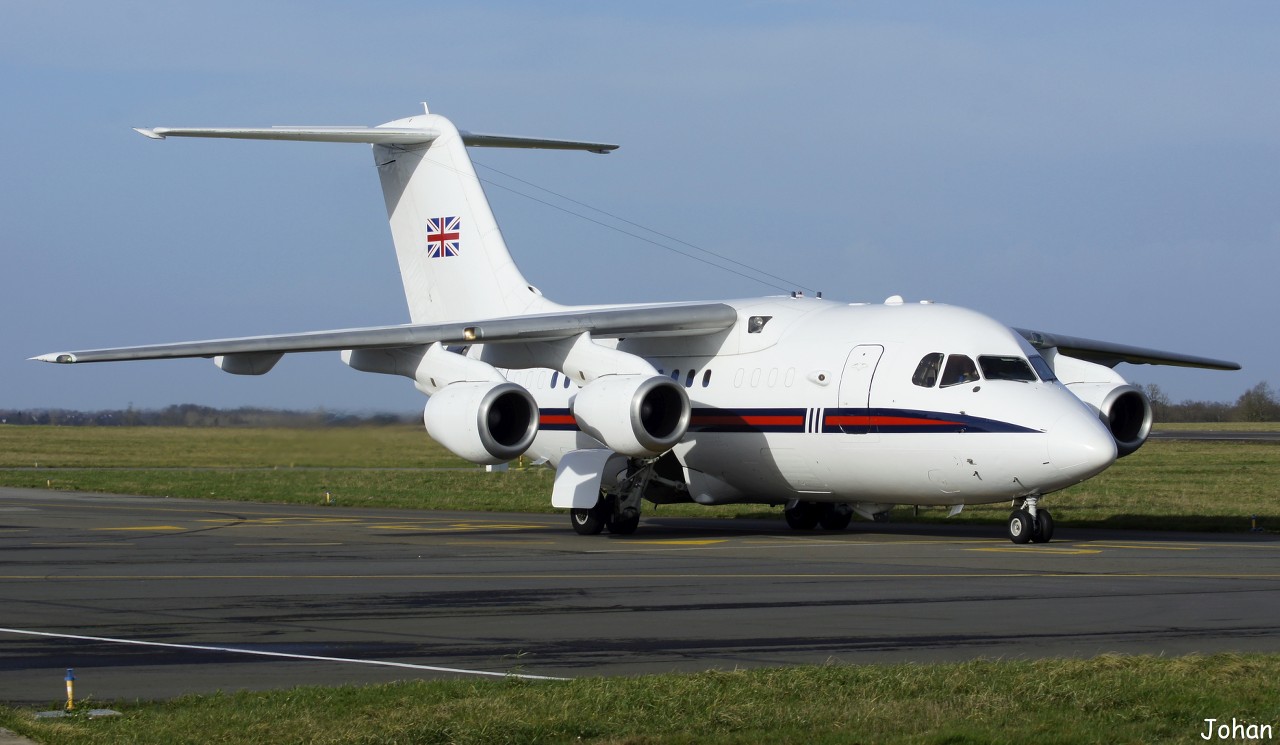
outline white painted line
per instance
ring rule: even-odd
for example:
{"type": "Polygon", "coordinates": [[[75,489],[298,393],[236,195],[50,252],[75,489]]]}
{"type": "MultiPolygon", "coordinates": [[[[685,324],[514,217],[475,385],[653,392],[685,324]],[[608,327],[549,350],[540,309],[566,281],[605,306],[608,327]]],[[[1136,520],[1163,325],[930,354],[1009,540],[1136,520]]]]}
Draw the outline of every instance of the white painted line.
{"type": "Polygon", "coordinates": [[[179,644],[36,631],[6,628],[0,628],[0,633],[111,643],[118,644],[241,654],[305,660],[360,664],[472,675],[533,680],[546,680],[563,681],[571,679],[558,677],[470,670],[385,661],[308,655],[203,645],[179,644]]]}

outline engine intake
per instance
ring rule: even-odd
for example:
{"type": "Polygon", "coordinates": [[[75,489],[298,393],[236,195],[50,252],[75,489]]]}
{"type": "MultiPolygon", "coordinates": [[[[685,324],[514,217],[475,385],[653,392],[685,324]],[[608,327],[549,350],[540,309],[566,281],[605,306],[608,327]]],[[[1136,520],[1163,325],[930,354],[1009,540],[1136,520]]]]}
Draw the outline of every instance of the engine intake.
{"type": "Polygon", "coordinates": [[[531,394],[521,386],[510,382],[459,382],[447,385],[429,398],[424,410],[424,423],[430,436],[452,452],[469,461],[480,464],[497,464],[515,459],[529,448],[537,434],[538,420],[538,407],[531,394]]]}
{"type": "Polygon", "coordinates": [[[598,378],[578,392],[572,403],[572,412],[580,428],[616,452],[632,457],[652,457],[667,451],[680,442],[688,428],[691,412],[688,396],[680,385],[664,376],[612,375],[598,378]]]}
{"type": "Polygon", "coordinates": [[[1116,442],[1118,457],[1124,457],[1138,450],[1148,438],[1153,420],[1152,410],[1148,400],[1141,390],[1131,385],[1095,384],[1072,384],[1069,389],[1098,412],[1098,416],[1108,428],[1116,442]]]}

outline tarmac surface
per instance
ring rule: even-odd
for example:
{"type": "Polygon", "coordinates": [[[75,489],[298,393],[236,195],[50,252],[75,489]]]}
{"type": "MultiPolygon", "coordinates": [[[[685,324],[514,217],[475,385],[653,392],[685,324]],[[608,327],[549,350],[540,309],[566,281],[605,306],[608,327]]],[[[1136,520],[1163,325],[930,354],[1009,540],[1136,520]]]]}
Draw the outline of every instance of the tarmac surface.
{"type": "Polygon", "coordinates": [[[781,521],[666,518],[650,511],[634,536],[576,536],[564,516],[307,507],[0,489],[0,702],[45,705],[65,700],[65,669],[75,668],[77,698],[100,702],[230,690],[496,674],[566,677],[725,669],[830,661],[855,663],[1096,655],[1102,653],[1280,652],[1280,536],[1262,534],[1215,535],[1060,529],[1050,545],[1013,546],[998,526],[855,524],[846,532],[791,532],[781,521]]]}

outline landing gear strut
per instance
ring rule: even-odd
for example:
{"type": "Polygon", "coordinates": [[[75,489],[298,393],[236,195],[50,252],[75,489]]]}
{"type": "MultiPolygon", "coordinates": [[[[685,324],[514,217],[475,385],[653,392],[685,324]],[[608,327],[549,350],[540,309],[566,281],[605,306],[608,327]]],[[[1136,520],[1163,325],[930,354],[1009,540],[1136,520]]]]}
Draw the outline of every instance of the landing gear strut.
{"type": "Polygon", "coordinates": [[[1054,535],[1054,523],[1050,511],[1037,508],[1038,496],[1027,496],[1022,501],[1022,505],[1011,513],[1008,525],[1010,539],[1016,544],[1025,544],[1030,542],[1041,543],[1049,543],[1054,535]]]}
{"type": "Polygon", "coordinates": [[[663,483],[671,483],[654,474],[654,465],[658,459],[631,459],[628,463],[626,476],[620,479],[617,484],[602,487],[599,499],[594,507],[587,509],[574,508],[570,510],[571,525],[579,535],[596,535],[605,530],[617,535],[630,535],[637,530],[641,515],[642,498],[651,481],[656,480],[663,483]]]}

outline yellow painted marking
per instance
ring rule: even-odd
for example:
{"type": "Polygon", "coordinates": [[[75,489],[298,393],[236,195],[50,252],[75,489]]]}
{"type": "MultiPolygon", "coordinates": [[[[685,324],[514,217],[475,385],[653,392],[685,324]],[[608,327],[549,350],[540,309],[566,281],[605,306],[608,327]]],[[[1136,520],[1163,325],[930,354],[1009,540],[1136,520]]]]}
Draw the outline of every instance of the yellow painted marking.
{"type": "Polygon", "coordinates": [[[1101,554],[1102,550],[1086,549],[1038,548],[1034,547],[1019,547],[1012,546],[1008,547],[992,547],[970,548],[964,550],[971,551],[1013,553],[1025,553],[1029,552],[1034,553],[1049,554],[1072,555],[1080,555],[1101,554]]]}
{"type": "Polygon", "coordinates": [[[1102,549],[1123,549],[1142,550],[1165,551],[1198,551],[1203,549],[1192,546],[1170,546],[1158,544],[1138,545],[1126,545],[1106,543],[1089,543],[1084,545],[1095,547],[1102,549]]]}
{"type": "Polygon", "coordinates": [[[114,541],[100,541],[96,542],[90,541],[82,542],[33,542],[29,545],[38,546],[66,547],[73,546],[132,546],[132,542],[114,541]]]}
{"type": "Polygon", "coordinates": [[[93,531],[183,531],[187,528],[176,526],[132,526],[130,527],[106,528],[92,528],[93,531]]]}
{"type": "Polygon", "coordinates": [[[521,547],[539,545],[556,545],[557,541],[543,540],[528,540],[514,539],[494,540],[472,539],[461,539],[463,540],[445,541],[445,545],[479,546],[484,545],[521,547]]]}
{"type": "Polygon", "coordinates": [[[237,543],[232,545],[239,547],[291,547],[304,546],[308,547],[321,546],[339,546],[344,544],[340,542],[261,542],[259,543],[237,543]]]}
{"type": "Polygon", "coordinates": [[[634,544],[675,545],[699,546],[725,543],[729,539],[661,539],[645,540],[629,539],[625,542],[629,545],[634,544]]]}

